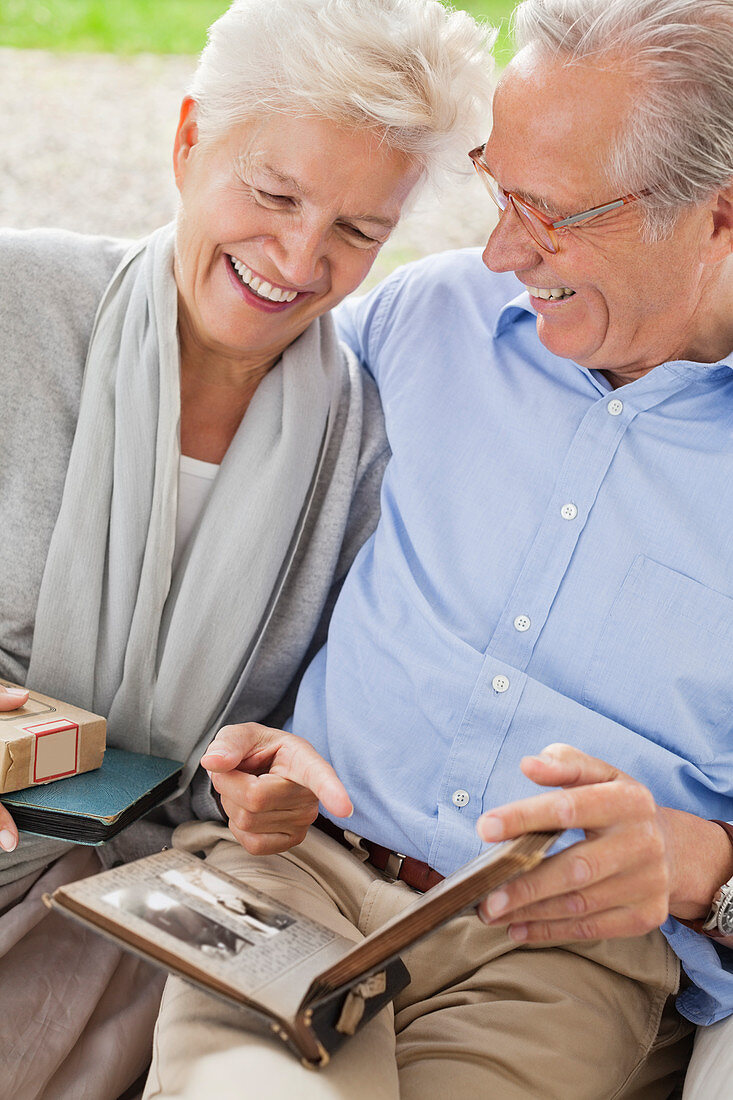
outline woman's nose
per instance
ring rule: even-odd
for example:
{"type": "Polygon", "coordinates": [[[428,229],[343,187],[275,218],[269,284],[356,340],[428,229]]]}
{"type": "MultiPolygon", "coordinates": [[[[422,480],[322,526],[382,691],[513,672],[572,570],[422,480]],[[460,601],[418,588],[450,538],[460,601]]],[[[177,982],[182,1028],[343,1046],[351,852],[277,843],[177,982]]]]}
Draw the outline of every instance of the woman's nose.
{"type": "Polygon", "coordinates": [[[266,246],[273,262],[276,266],[284,283],[300,290],[305,289],[321,277],[324,269],[326,249],[323,234],[315,228],[310,232],[303,228],[294,227],[292,231],[277,233],[266,246]]]}

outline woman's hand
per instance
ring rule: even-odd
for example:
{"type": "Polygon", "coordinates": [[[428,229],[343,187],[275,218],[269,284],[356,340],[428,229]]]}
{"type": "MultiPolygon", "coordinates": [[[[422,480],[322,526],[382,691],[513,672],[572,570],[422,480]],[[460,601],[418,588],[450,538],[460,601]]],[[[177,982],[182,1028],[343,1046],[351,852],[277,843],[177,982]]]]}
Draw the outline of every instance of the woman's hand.
{"type": "MultiPolygon", "coordinates": [[[[4,806],[0,803],[0,848],[7,852],[13,851],[16,847],[18,842],[18,831],[12,818],[4,806]]],[[[10,688],[0,685],[0,712],[8,712],[22,707],[28,701],[29,693],[26,689],[10,688]]]]}
{"type": "Polygon", "coordinates": [[[286,732],[254,723],[222,727],[200,761],[209,774],[229,821],[230,830],[241,845],[252,854],[268,854],[284,851],[302,842],[309,827],[317,817],[319,801],[335,817],[348,817],[354,811],[349,796],[332,767],[304,740],[286,732]]]}
{"type": "Polygon", "coordinates": [[[14,710],[24,706],[28,700],[29,694],[28,690],[20,688],[11,688],[0,685],[0,712],[5,712],[14,710]]]}
{"type": "MultiPolygon", "coordinates": [[[[17,847],[18,841],[18,830],[10,814],[2,803],[0,803],[0,848],[7,852],[11,852],[17,847]]],[[[2,865],[1,856],[0,858],[0,866],[2,865]]]]}
{"type": "Polygon", "coordinates": [[[539,785],[558,789],[500,807],[480,817],[477,832],[486,841],[506,840],[530,831],[584,829],[586,838],[544,861],[538,867],[491,894],[480,903],[479,914],[487,923],[509,925],[509,935],[518,942],[551,942],[637,936],[661,925],[670,913],[685,919],[704,915],[718,886],[733,873],[733,852],[727,836],[719,826],[689,814],[657,806],[649,789],[619,770],[568,745],[550,745],[539,755],[522,759],[522,772],[539,785]]]}

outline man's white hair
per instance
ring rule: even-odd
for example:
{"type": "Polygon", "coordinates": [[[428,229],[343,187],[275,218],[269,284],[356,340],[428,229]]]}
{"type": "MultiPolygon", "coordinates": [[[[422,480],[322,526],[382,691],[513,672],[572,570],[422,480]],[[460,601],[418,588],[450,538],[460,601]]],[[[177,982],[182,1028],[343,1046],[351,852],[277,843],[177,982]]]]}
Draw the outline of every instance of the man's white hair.
{"type": "Polygon", "coordinates": [[[444,169],[467,165],[466,151],[479,141],[489,118],[492,66],[490,48],[496,32],[475,22],[466,12],[450,11],[436,0],[236,0],[212,26],[189,91],[197,103],[200,138],[212,143],[235,125],[273,112],[329,120],[346,127],[373,130],[390,147],[411,157],[425,176],[438,178],[444,169]]]}
{"type": "Polygon", "coordinates": [[[641,200],[646,216],[645,237],[654,240],[669,234],[683,208],[701,202],[733,181],[733,0],[524,0],[514,12],[514,36],[519,48],[527,46],[568,64],[579,62],[626,71],[634,91],[632,109],[624,127],[610,149],[598,150],[612,189],[619,194],[649,190],[651,195],[641,200]]]}

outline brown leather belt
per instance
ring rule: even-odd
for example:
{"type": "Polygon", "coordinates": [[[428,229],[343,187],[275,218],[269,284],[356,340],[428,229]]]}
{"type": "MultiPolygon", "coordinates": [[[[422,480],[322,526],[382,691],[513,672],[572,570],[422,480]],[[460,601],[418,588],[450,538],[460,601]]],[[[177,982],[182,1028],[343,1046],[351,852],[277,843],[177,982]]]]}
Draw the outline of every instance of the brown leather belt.
{"type": "MultiPolygon", "coordinates": [[[[425,863],[414,858],[391,850],[366,839],[361,839],[361,845],[368,854],[368,863],[392,880],[400,880],[413,889],[424,892],[442,881],[444,877],[425,863]]],[[[328,819],[320,815],[315,822],[315,826],[345,847],[353,851],[355,846],[347,839],[343,830],[328,819]]]]}

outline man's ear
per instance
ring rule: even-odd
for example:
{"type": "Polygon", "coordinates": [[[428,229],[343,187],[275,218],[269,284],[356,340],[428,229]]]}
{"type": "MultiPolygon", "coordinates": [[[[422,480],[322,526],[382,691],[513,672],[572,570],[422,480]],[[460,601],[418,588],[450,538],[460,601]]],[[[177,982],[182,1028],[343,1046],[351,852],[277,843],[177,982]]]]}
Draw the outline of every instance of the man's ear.
{"type": "Polygon", "coordinates": [[[193,97],[185,96],[181,106],[180,115],[175,137],[173,155],[173,164],[176,183],[180,191],[186,166],[191,152],[198,142],[197,105],[193,97]]]}
{"type": "Polygon", "coordinates": [[[710,208],[711,218],[709,224],[709,233],[703,247],[704,254],[703,259],[709,263],[718,263],[725,259],[733,253],[733,182],[726,187],[721,189],[710,201],[710,208]]]}

